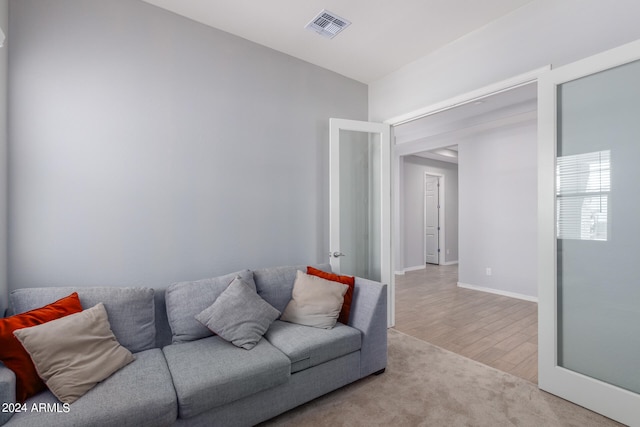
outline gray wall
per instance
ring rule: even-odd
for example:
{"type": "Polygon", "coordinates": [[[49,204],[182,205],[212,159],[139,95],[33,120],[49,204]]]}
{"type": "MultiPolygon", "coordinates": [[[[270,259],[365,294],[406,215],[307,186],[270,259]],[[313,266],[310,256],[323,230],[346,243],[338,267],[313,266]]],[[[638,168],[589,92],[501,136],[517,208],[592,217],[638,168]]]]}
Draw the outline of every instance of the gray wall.
{"type": "MultiPolygon", "coordinates": [[[[7,61],[8,53],[7,42],[5,42],[5,46],[0,49],[0,172],[0,211],[0,317],[4,311],[8,294],[7,271],[7,160],[7,71],[7,61]]],[[[8,0],[0,0],[0,25],[5,33],[8,34],[8,0]]]]}
{"type": "Polygon", "coordinates": [[[325,261],[328,248],[328,117],[367,118],[367,87],[355,81],[139,1],[10,0],[11,43],[9,63],[10,152],[9,185],[9,288],[62,285],[140,285],[163,287],[174,281],[200,278],[246,268],[325,261]]]}
{"type": "Polygon", "coordinates": [[[403,250],[404,260],[402,268],[406,269],[425,265],[424,252],[424,179],[425,173],[444,175],[445,181],[445,244],[449,253],[441,253],[441,262],[450,263],[458,260],[458,164],[450,163],[415,156],[404,156],[403,161],[403,174],[402,217],[404,221],[403,233],[403,250]]]}
{"type": "Polygon", "coordinates": [[[459,282],[469,285],[478,286],[536,298],[537,293],[537,120],[504,127],[459,142],[459,282]],[[492,268],[492,276],[486,276],[486,267],[492,268]]]}

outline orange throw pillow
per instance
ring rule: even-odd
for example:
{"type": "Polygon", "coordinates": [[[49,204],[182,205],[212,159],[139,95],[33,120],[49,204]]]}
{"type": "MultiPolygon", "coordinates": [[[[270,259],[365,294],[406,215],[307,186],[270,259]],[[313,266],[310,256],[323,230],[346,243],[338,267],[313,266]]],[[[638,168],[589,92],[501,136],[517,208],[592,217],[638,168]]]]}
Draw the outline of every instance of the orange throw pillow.
{"type": "Polygon", "coordinates": [[[319,277],[328,280],[348,285],[347,293],[344,296],[344,302],[339,316],[337,321],[346,325],[348,324],[355,285],[355,278],[351,276],[339,275],[323,271],[310,266],[307,266],[307,274],[319,277]]]}
{"type": "Polygon", "coordinates": [[[0,320],[0,359],[6,367],[12,370],[16,376],[16,401],[22,403],[28,398],[47,388],[39,376],[29,355],[20,342],[13,334],[13,330],[39,325],[83,310],[77,293],[75,292],[70,295],[57,301],[40,308],[32,310],[6,318],[0,320]]]}

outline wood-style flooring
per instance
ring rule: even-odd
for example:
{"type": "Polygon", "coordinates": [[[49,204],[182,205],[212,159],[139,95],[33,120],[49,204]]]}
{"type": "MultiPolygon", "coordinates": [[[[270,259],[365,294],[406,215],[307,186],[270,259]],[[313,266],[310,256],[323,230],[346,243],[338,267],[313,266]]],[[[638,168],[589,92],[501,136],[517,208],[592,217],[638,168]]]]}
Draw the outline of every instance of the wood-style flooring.
{"type": "Polygon", "coordinates": [[[395,329],[438,346],[535,383],[537,383],[537,303],[458,287],[458,265],[445,266],[427,265],[425,269],[410,272],[396,276],[396,322],[395,329]]]}

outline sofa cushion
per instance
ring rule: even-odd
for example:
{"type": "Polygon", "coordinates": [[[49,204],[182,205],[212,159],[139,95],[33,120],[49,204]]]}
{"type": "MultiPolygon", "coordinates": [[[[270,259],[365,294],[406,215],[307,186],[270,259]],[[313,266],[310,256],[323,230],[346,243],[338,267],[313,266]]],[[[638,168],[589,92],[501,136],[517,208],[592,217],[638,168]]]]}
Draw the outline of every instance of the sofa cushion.
{"type": "Polygon", "coordinates": [[[218,336],[214,336],[186,343],[174,344],[162,348],[172,377],[178,400],[179,414],[180,418],[190,418],[211,409],[286,382],[290,375],[290,360],[282,353],[263,338],[250,352],[235,346],[218,336]]]}
{"type": "Polygon", "coordinates": [[[14,313],[21,313],[48,304],[74,292],[78,293],[82,306],[86,308],[92,307],[102,302],[106,310],[112,330],[119,343],[133,353],[154,348],[156,331],[155,326],[154,289],[148,288],[89,287],[85,288],[60,287],[50,288],[25,288],[12,291],[10,297],[11,306],[14,313]]]}
{"type": "Polygon", "coordinates": [[[339,323],[332,329],[322,329],[285,322],[277,320],[273,323],[265,335],[266,339],[277,348],[289,357],[291,361],[291,374],[323,363],[356,351],[360,350],[362,341],[361,332],[354,328],[339,323]]]}
{"type": "Polygon", "coordinates": [[[83,308],[76,292],[48,305],[0,320],[0,360],[10,369],[14,372],[16,377],[15,396],[18,402],[23,402],[29,397],[44,389],[45,385],[39,376],[30,356],[13,333],[15,330],[40,324],[75,313],[81,312],[83,308]]]}
{"type": "Polygon", "coordinates": [[[130,351],[121,346],[117,341],[111,330],[104,305],[100,303],[93,307],[43,324],[14,331],[14,335],[18,338],[31,357],[40,377],[44,380],[47,386],[58,399],[65,403],[73,403],[89,390],[121,368],[132,362],[134,358],[130,351]]]}
{"type": "Polygon", "coordinates": [[[170,374],[164,356],[159,348],[136,353],[136,360],[115,373],[92,389],[70,406],[63,406],[49,390],[29,398],[26,403],[28,409],[40,404],[49,405],[48,410],[40,412],[32,411],[15,413],[7,425],[34,426],[61,427],[74,426],[129,427],[146,426],[151,427],[172,425],[177,417],[177,401],[170,374]]]}
{"type": "MultiPolygon", "coordinates": [[[[254,278],[257,291],[260,296],[279,311],[282,312],[291,299],[293,287],[297,270],[306,271],[308,265],[301,265],[297,266],[288,266],[267,268],[254,270],[254,278]]],[[[331,271],[329,264],[322,264],[313,266],[320,270],[331,271]]]]}
{"type": "Polygon", "coordinates": [[[194,341],[214,334],[194,317],[213,304],[218,297],[238,275],[248,286],[255,290],[253,274],[249,269],[222,276],[194,281],[189,281],[174,283],[167,288],[165,296],[168,320],[172,333],[172,342],[177,343],[194,341]]]}
{"type": "Polygon", "coordinates": [[[251,350],[260,340],[273,321],[279,317],[280,313],[257,294],[255,290],[250,287],[238,277],[234,280],[212,305],[197,315],[196,319],[212,331],[233,344],[244,349],[251,350]]]}

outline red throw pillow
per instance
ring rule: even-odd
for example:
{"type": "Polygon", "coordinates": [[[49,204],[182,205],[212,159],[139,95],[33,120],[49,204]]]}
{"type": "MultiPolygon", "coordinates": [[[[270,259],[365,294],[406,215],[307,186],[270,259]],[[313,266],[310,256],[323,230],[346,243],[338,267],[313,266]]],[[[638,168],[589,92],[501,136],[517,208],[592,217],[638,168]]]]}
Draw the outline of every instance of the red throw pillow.
{"type": "Polygon", "coordinates": [[[0,359],[6,367],[12,370],[16,376],[16,401],[22,403],[28,398],[47,388],[39,376],[29,355],[20,342],[13,334],[13,330],[39,325],[83,310],[77,293],[75,292],[70,295],[57,301],[40,308],[32,310],[6,318],[0,320],[0,359]]]}
{"type": "Polygon", "coordinates": [[[346,294],[344,296],[344,302],[340,314],[337,321],[344,324],[348,324],[355,285],[355,278],[351,276],[339,275],[323,271],[310,266],[307,266],[307,274],[319,277],[328,280],[341,283],[349,286],[346,294]]]}

